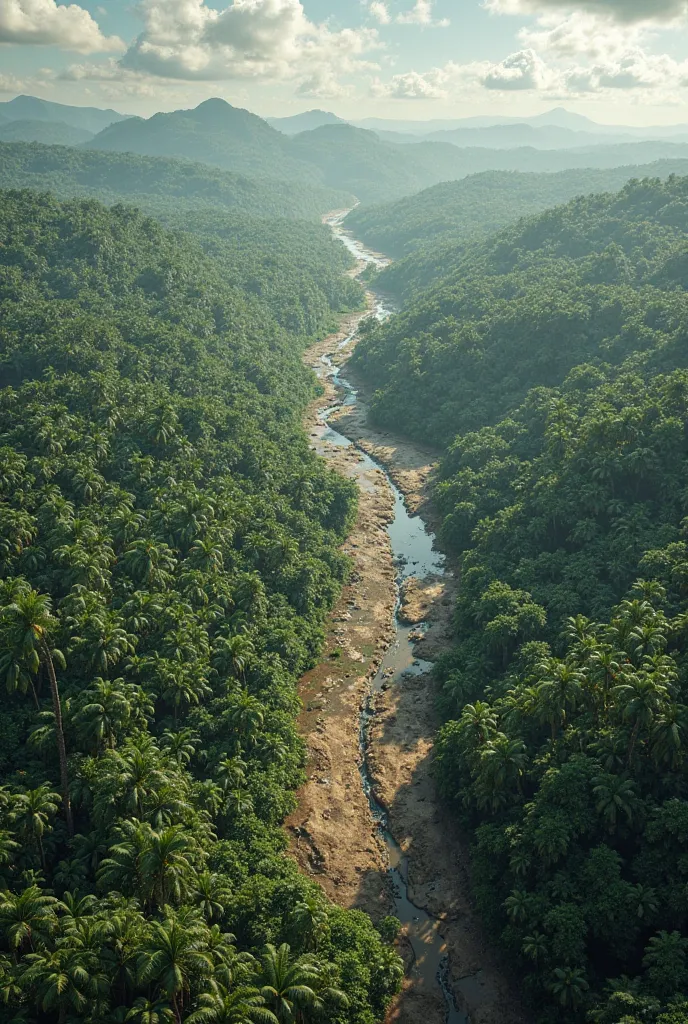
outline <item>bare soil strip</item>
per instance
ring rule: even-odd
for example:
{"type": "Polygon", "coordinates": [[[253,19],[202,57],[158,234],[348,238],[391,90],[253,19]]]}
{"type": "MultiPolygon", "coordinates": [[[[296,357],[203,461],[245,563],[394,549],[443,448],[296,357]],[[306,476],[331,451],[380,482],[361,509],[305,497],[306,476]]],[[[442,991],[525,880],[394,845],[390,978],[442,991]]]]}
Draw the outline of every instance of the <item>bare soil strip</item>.
{"type": "MultiPolygon", "coordinates": [[[[340,448],[323,440],[317,410],[338,400],[332,381],[322,375],[326,394],[311,405],[305,424],[314,446],[337,471],[357,480],[360,494],[358,519],[344,547],[355,563],[351,580],[329,620],[324,660],[302,679],[300,692],[305,706],[299,724],[309,749],[308,781],[299,793],[299,806],[286,823],[291,830],[291,851],[304,871],[313,874],[329,896],[342,906],[363,908],[376,920],[391,910],[385,860],[359,777],[359,712],[363,696],[394,634],[395,572],[386,526],[392,518],[392,494],[382,471],[363,471],[356,448],[340,448]]],[[[388,810],[390,829],[409,858],[409,898],[439,920],[449,956],[450,982],[458,1005],[469,1015],[471,1024],[522,1024],[525,1020],[514,982],[487,943],[470,900],[470,867],[467,842],[438,804],[430,772],[433,735],[438,727],[431,676],[406,676],[378,695],[368,758],[379,802],[388,810]]],[[[419,512],[433,528],[438,527],[428,497],[436,454],[367,424],[365,403],[359,398],[357,405],[334,414],[332,425],[383,465],[405,497],[409,511],[419,512]]],[[[451,619],[456,581],[450,572],[447,576],[406,582],[402,595],[403,621],[419,623],[417,655],[431,661],[451,643],[451,619]]],[[[409,979],[387,1018],[399,1024],[443,1024],[443,1002],[416,991],[409,979]]],[[[340,332],[309,348],[304,357],[309,366],[321,368],[323,354],[340,364],[351,353],[337,348],[361,316],[347,317],[340,332]]]]}

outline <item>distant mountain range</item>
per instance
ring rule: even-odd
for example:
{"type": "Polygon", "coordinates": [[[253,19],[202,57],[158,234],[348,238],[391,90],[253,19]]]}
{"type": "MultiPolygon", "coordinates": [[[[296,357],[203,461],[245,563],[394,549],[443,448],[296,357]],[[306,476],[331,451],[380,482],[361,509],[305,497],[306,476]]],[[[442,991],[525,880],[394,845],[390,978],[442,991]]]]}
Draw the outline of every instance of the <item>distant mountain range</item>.
{"type": "MultiPolygon", "coordinates": [[[[443,130],[424,137],[397,134],[390,138],[381,133],[351,125],[322,111],[307,112],[305,124],[326,118],[326,124],[294,134],[285,134],[251,112],[233,106],[220,99],[210,99],[194,109],[156,114],[149,119],[133,118],[113,123],[84,144],[87,149],[137,153],[143,155],[194,159],[235,173],[290,181],[309,182],[352,192],[364,203],[387,201],[413,193],[442,181],[453,180],[486,170],[551,171],[588,167],[612,167],[688,157],[688,144],[666,140],[646,141],[621,136],[620,140],[572,128],[541,124],[535,126],[523,124],[443,130]],[[509,145],[492,136],[500,131],[511,134],[509,145]],[[483,145],[456,145],[456,140],[478,142],[483,145]],[[530,145],[516,145],[525,137],[530,145]]],[[[305,122],[289,119],[289,130],[305,122]]]]}
{"type": "Polygon", "coordinates": [[[79,129],[91,134],[96,134],[114,122],[125,120],[127,116],[119,113],[115,110],[65,105],[21,94],[10,101],[0,103],[0,117],[7,120],[57,123],[79,129]]]}
{"type": "Polygon", "coordinates": [[[353,192],[364,204],[398,199],[444,181],[455,180],[484,171],[553,172],[577,168],[607,168],[650,163],[659,159],[680,160],[688,157],[688,127],[674,126],[674,136],[646,140],[629,129],[611,129],[560,108],[531,119],[502,119],[502,124],[482,124],[475,118],[454,122],[364,122],[376,125],[375,130],[351,124],[329,112],[316,109],[297,116],[267,120],[215,97],[192,109],[158,113],[147,119],[88,108],[75,108],[19,96],[8,104],[0,105],[0,140],[21,140],[63,144],[93,150],[190,160],[254,179],[270,179],[353,192]],[[392,132],[382,126],[396,123],[403,130],[392,132]],[[89,135],[98,121],[107,123],[95,134],[89,135]],[[419,124],[426,130],[418,135],[419,124]]]}
{"type": "Polygon", "coordinates": [[[291,135],[306,131],[313,130],[319,127],[330,124],[342,124],[349,123],[335,114],[317,109],[286,117],[270,117],[266,118],[267,123],[284,134],[291,135]]]}
{"type": "Polygon", "coordinates": [[[608,125],[600,124],[585,116],[557,107],[547,112],[530,117],[510,117],[495,115],[485,115],[454,119],[439,119],[423,121],[370,118],[352,122],[362,127],[381,132],[396,132],[424,137],[439,132],[446,132],[461,129],[476,129],[497,127],[528,126],[536,129],[544,127],[560,128],[573,132],[583,132],[596,135],[615,136],[629,136],[635,139],[666,139],[681,135],[688,136],[688,123],[660,126],[646,126],[608,125]]]}

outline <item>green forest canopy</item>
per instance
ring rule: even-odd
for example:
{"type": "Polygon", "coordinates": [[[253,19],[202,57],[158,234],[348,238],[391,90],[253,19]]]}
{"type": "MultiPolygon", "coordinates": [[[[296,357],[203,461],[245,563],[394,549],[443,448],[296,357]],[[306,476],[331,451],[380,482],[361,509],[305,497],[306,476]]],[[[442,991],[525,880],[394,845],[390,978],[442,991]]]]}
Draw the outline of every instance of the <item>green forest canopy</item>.
{"type": "Polygon", "coordinates": [[[348,191],[336,191],[313,183],[289,182],[272,178],[268,168],[264,178],[251,178],[204,164],[162,156],[148,156],[127,152],[106,152],[24,143],[0,144],[0,188],[29,188],[54,191],[61,198],[86,197],[96,199],[108,205],[122,201],[138,206],[155,215],[170,213],[205,215],[206,219],[219,214],[238,212],[255,216],[319,220],[323,214],[331,210],[350,206],[354,200],[348,191]]]}
{"type": "Polygon", "coordinates": [[[475,837],[474,883],[484,920],[510,953],[540,1021],[583,1020],[596,1024],[680,1023],[688,1019],[688,888],[686,794],[688,787],[688,664],[686,657],[688,534],[688,307],[686,303],[688,179],[631,181],[619,194],[590,196],[519,223],[467,252],[447,274],[386,325],[371,325],[353,360],[377,391],[373,411],[378,422],[445,449],[434,494],[443,518],[442,541],[461,561],[455,647],[436,666],[445,723],[437,739],[435,771],[440,791],[475,837]]]}
{"type": "Polygon", "coordinates": [[[332,312],[357,304],[361,297],[360,287],[344,274],[349,259],[320,220],[323,212],[348,201],[345,194],[269,181],[254,181],[207,167],[167,159],[139,157],[129,154],[82,153],[64,147],[0,146],[0,185],[16,186],[23,181],[64,198],[86,194],[108,204],[135,201],[139,208],[155,217],[170,228],[197,236],[197,241],[224,276],[226,282],[262,299],[275,318],[291,332],[312,336],[325,330],[332,324],[332,312]],[[292,219],[298,214],[307,219],[292,219]]]}
{"type": "MultiPolygon", "coordinates": [[[[454,257],[458,246],[476,238],[485,238],[517,220],[565,202],[581,194],[614,191],[633,178],[657,177],[666,178],[672,174],[685,175],[688,171],[688,160],[666,160],[642,167],[625,166],[602,170],[589,168],[562,171],[555,173],[524,173],[516,171],[487,171],[454,181],[447,181],[390,203],[355,208],[347,216],[345,226],[368,245],[398,259],[425,246],[427,262],[434,261],[433,270],[437,275],[448,250],[454,257]]],[[[385,287],[389,287],[394,275],[401,272],[396,264],[385,278],[385,287]]]]}
{"type": "Polygon", "coordinates": [[[295,728],[297,676],[318,656],[324,618],[347,572],[339,548],[354,511],[355,489],[310,452],[299,421],[313,384],[299,357],[303,338],[279,325],[262,299],[228,283],[222,265],[192,239],[170,234],[135,209],[5,190],[0,203],[0,681],[8,689],[0,729],[0,985],[12,1019],[41,1022],[189,1021],[326,1019],[341,1024],[378,1022],[401,977],[401,962],[364,914],[335,909],[285,855],[281,824],[301,780],[304,750],[295,728]]]}

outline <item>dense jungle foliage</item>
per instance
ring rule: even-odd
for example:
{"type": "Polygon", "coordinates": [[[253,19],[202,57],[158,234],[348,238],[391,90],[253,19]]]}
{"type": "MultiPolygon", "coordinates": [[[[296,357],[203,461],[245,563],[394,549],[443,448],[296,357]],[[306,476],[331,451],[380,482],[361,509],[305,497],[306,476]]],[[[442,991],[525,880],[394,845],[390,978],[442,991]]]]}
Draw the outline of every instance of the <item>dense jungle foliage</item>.
{"type": "Polygon", "coordinates": [[[431,443],[447,445],[456,434],[497,422],[522,401],[531,387],[559,385],[573,367],[583,362],[620,366],[629,356],[656,367],[684,365],[686,359],[685,336],[688,302],[681,283],[685,278],[688,218],[688,178],[670,178],[665,182],[654,180],[632,181],[619,193],[588,196],[520,222],[459,256],[455,266],[446,266],[437,284],[415,295],[399,315],[384,324],[368,320],[364,340],[357,348],[352,362],[378,389],[372,408],[376,420],[431,443]]]}
{"type": "Polygon", "coordinates": [[[180,161],[138,157],[133,155],[76,153],[64,147],[21,147],[0,145],[0,185],[14,185],[22,181],[44,187],[63,199],[87,192],[106,204],[135,200],[138,206],[171,229],[196,235],[198,242],[224,276],[226,282],[262,299],[280,324],[292,332],[310,336],[326,330],[332,324],[332,311],[357,305],[362,295],[359,285],[344,274],[349,262],[344,249],[333,240],[330,230],[319,222],[323,212],[347,201],[347,195],[315,189],[306,204],[299,188],[277,182],[276,194],[261,208],[261,201],[272,191],[272,182],[261,183],[180,161]],[[308,219],[290,219],[300,210],[308,219]]]}
{"type": "MultiPolygon", "coordinates": [[[[644,167],[621,167],[605,170],[588,168],[547,174],[523,173],[512,171],[488,171],[458,180],[444,182],[418,193],[393,202],[372,206],[358,206],[348,214],[344,225],[368,245],[395,258],[401,258],[424,247],[425,284],[430,283],[448,264],[456,261],[458,247],[473,239],[486,237],[525,216],[531,215],[567,201],[578,195],[619,189],[630,179],[647,176],[666,178],[672,174],[685,175],[688,171],[688,162],[666,160],[644,167]]],[[[420,258],[405,263],[401,260],[390,267],[380,282],[381,287],[404,294],[404,287],[394,287],[397,281],[402,282],[409,266],[417,278],[420,258]]]]}
{"type": "Polygon", "coordinates": [[[0,680],[6,689],[0,726],[0,985],[3,1019],[41,1024],[190,1021],[269,1024],[326,1020],[343,1024],[374,1024],[400,982],[401,961],[364,914],[334,908],[284,854],[282,823],[302,774],[304,752],[295,728],[297,676],[318,656],[323,620],[347,571],[338,549],[354,511],[354,486],[328,470],[309,450],[299,419],[313,385],[299,358],[302,338],[283,329],[260,299],[227,283],[222,265],[189,239],[170,234],[136,210],[6,190],[0,198],[0,680]]]}
{"type": "Polygon", "coordinates": [[[686,300],[688,179],[632,181],[617,195],[591,196],[519,224],[474,251],[447,278],[387,326],[372,328],[357,357],[358,365],[381,385],[375,411],[381,421],[447,447],[436,490],[444,542],[461,560],[461,583],[456,612],[456,647],[436,664],[444,719],[435,750],[439,790],[475,836],[474,883],[483,917],[512,955],[540,1021],[587,1020],[592,1024],[678,1024],[688,1019],[688,664],[685,653],[688,621],[688,306],[686,300]]]}
{"type": "Polygon", "coordinates": [[[249,178],[200,163],[160,156],[144,156],[133,153],[86,151],[65,146],[13,143],[2,143],[0,147],[0,188],[27,188],[52,191],[61,198],[92,198],[109,205],[122,202],[137,206],[156,216],[177,213],[182,216],[201,216],[207,221],[218,215],[238,212],[257,216],[317,220],[328,210],[349,207],[353,201],[349,192],[332,190],[312,183],[287,182],[270,177],[269,169],[264,178],[249,178]]]}

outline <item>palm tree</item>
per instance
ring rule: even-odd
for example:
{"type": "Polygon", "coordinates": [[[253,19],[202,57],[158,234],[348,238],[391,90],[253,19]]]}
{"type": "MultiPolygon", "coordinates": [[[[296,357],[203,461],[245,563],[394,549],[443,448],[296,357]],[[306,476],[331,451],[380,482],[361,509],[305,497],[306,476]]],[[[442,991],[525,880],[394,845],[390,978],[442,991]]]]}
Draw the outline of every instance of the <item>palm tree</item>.
{"type": "Polygon", "coordinates": [[[258,989],[252,986],[243,985],[230,989],[214,981],[211,992],[201,993],[198,1000],[199,1008],[187,1018],[187,1024],[278,1024],[278,1020],[272,1011],[265,1006],[265,1000],[258,989]]]}
{"type": "Polygon", "coordinates": [[[232,724],[242,738],[250,742],[254,740],[263,725],[264,717],[264,709],[259,700],[247,691],[243,691],[232,708],[229,717],[232,724]]]}
{"type": "Polygon", "coordinates": [[[541,666],[540,670],[545,677],[538,686],[538,693],[542,703],[543,712],[551,724],[551,737],[553,743],[556,738],[556,727],[559,726],[563,731],[566,727],[568,710],[575,710],[582,688],[583,674],[566,662],[553,658],[541,666]]]}
{"type": "Polygon", "coordinates": [[[207,921],[211,922],[216,918],[222,917],[231,896],[231,890],[224,876],[220,874],[210,872],[206,870],[196,875],[193,893],[194,900],[200,907],[207,921]]]}
{"type": "Polygon", "coordinates": [[[166,917],[162,922],[152,921],[150,935],[141,952],[139,966],[139,982],[143,984],[155,984],[160,995],[171,1002],[175,1022],[181,1024],[186,994],[190,991],[192,981],[200,981],[212,974],[213,962],[205,948],[206,942],[206,929],[200,923],[186,920],[182,923],[174,917],[166,917]]]}
{"type": "Polygon", "coordinates": [[[90,894],[80,897],[76,896],[67,890],[64,894],[60,907],[62,914],[60,921],[61,929],[66,934],[76,932],[82,922],[92,917],[97,903],[96,898],[90,894]]]}
{"type": "Polygon", "coordinates": [[[288,1024],[303,1017],[305,1011],[319,1012],[323,1010],[327,1001],[339,1008],[348,1006],[347,996],[336,988],[322,987],[321,969],[313,960],[306,958],[293,959],[289,945],[284,943],[278,948],[271,944],[267,945],[261,959],[262,966],[258,979],[261,994],[267,1006],[282,1024],[288,1024]]]}
{"type": "Polygon", "coordinates": [[[174,553],[168,545],[163,543],[155,544],[151,539],[138,539],[129,544],[121,560],[122,567],[138,582],[144,582],[154,587],[163,588],[169,585],[172,579],[171,572],[176,564],[174,553]]]}
{"type": "Polygon", "coordinates": [[[607,821],[610,833],[615,830],[618,823],[619,815],[623,814],[630,826],[633,819],[633,812],[636,801],[635,786],[632,780],[621,776],[608,775],[596,777],[593,781],[593,792],[597,800],[597,810],[607,821]]]}
{"type": "Polygon", "coordinates": [[[512,922],[521,923],[527,920],[529,915],[530,901],[528,893],[523,890],[513,890],[510,896],[503,902],[508,916],[512,922]]]}
{"type": "Polygon", "coordinates": [[[86,635],[84,639],[88,647],[90,667],[107,675],[109,669],[118,663],[123,658],[134,653],[137,640],[136,636],[127,632],[122,626],[117,618],[111,616],[101,619],[92,619],[86,635]]]}
{"type": "Polygon", "coordinates": [[[535,930],[532,934],[524,937],[521,949],[524,954],[537,963],[539,961],[545,959],[549,951],[550,944],[546,935],[535,930]]]}
{"type": "Polygon", "coordinates": [[[164,749],[170,753],[180,766],[187,766],[190,762],[200,741],[199,734],[192,729],[187,728],[174,732],[167,730],[163,733],[162,742],[164,749]]]}
{"type": "Polygon", "coordinates": [[[146,924],[143,915],[133,905],[121,905],[102,923],[103,941],[100,957],[111,981],[111,988],[117,992],[121,1004],[127,1004],[129,994],[135,990],[138,972],[138,961],[141,945],[146,933],[146,924]]]}
{"type": "Polygon", "coordinates": [[[485,702],[477,701],[473,704],[467,704],[463,710],[460,722],[462,731],[466,731],[470,737],[471,745],[475,748],[481,748],[497,731],[497,718],[491,706],[485,702]]]}
{"type": "Polygon", "coordinates": [[[645,921],[655,915],[659,908],[659,904],[656,892],[654,888],[639,883],[634,886],[634,900],[636,904],[636,916],[645,921]]]}
{"type": "Polygon", "coordinates": [[[516,787],[519,797],[523,795],[521,778],[524,773],[527,761],[526,744],[519,738],[511,739],[500,732],[496,737],[488,741],[482,751],[478,784],[481,802],[485,804],[490,803],[495,811],[506,802],[508,791],[512,786],[516,787]]]}
{"type": "Polygon", "coordinates": [[[147,845],[141,857],[141,872],[146,888],[155,894],[157,905],[161,908],[171,900],[178,902],[187,892],[190,877],[193,871],[194,842],[181,825],[175,825],[165,828],[161,832],[150,831],[147,845]]]}
{"type": "Polygon", "coordinates": [[[244,787],[246,780],[246,764],[240,757],[224,758],[219,762],[216,768],[216,776],[220,784],[225,792],[234,789],[244,787]]]}
{"type": "Polygon", "coordinates": [[[246,628],[242,626],[241,631],[229,637],[218,637],[214,645],[212,663],[217,672],[228,673],[234,677],[243,680],[247,663],[254,651],[253,643],[246,633],[246,628]]]}
{"type": "Polygon", "coordinates": [[[653,758],[657,764],[665,763],[672,769],[676,769],[681,761],[684,742],[687,709],[683,704],[672,703],[656,718],[651,735],[651,746],[653,758]]]}
{"type": "Polygon", "coordinates": [[[614,693],[619,699],[623,707],[623,718],[634,722],[630,739],[627,764],[631,767],[634,751],[641,726],[646,730],[650,729],[656,717],[663,713],[669,703],[669,694],[667,688],[650,675],[641,674],[631,676],[627,681],[615,687],[614,693]]]}
{"type": "Polygon", "coordinates": [[[677,929],[671,932],[661,930],[649,940],[643,959],[643,965],[646,969],[648,981],[652,990],[665,999],[684,986],[687,974],[686,965],[688,954],[688,941],[677,929]]]}
{"type": "Polygon", "coordinates": [[[13,673],[16,678],[34,677],[42,666],[46,670],[50,684],[61,781],[63,808],[70,837],[74,833],[69,791],[69,780],[66,749],[62,718],[62,711],[54,661],[64,665],[64,656],[50,645],[49,638],[56,625],[56,620],[52,614],[50,597],[28,590],[17,595],[14,601],[3,609],[1,619],[0,644],[4,651],[2,663],[5,672],[13,673]]]}
{"type": "Polygon", "coordinates": [[[146,802],[156,790],[165,785],[167,777],[161,763],[160,753],[151,736],[142,735],[121,748],[119,752],[111,756],[115,758],[118,788],[122,794],[122,803],[125,811],[136,815],[140,818],[144,818],[146,802]]]}
{"type": "Polygon", "coordinates": [[[291,914],[291,918],[302,943],[302,948],[317,950],[320,943],[329,932],[329,919],[326,909],[316,897],[311,896],[300,901],[295,905],[291,914]]]}
{"type": "Polygon", "coordinates": [[[250,814],[253,810],[253,801],[250,792],[244,789],[235,789],[228,792],[225,797],[225,807],[234,817],[241,817],[250,814]]]}
{"type": "Polygon", "coordinates": [[[26,944],[33,950],[35,938],[45,942],[59,924],[56,913],[59,903],[55,897],[46,894],[36,885],[32,885],[19,894],[7,892],[0,894],[0,926],[11,949],[19,953],[26,944]]]}
{"type": "Polygon", "coordinates": [[[83,921],[80,927],[59,941],[54,949],[47,948],[25,955],[20,976],[21,986],[33,992],[38,1006],[46,1013],[57,1010],[59,1022],[66,1021],[68,1013],[72,1011],[77,1019],[83,1018],[88,1010],[96,1018],[102,1017],[102,1011],[107,1008],[108,980],[100,965],[100,938],[96,930],[83,921]]]}
{"type": "Polygon", "coordinates": [[[96,878],[100,887],[106,890],[120,888],[124,891],[133,891],[145,901],[150,897],[150,887],[144,879],[142,868],[142,858],[148,846],[151,829],[150,824],[135,819],[123,821],[116,829],[117,841],[108,850],[96,872],[96,878]]]}
{"type": "Polygon", "coordinates": [[[43,837],[47,831],[51,830],[50,820],[57,812],[60,798],[57,794],[52,792],[46,783],[38,788],[17,794],[11,813],[11,819],[17,827],[17,831],[38,847],[42,869],[45,869],[45,856],[43,844],[43,837]]]}
{"type": "Polygon", "coordinates": [[[124,1019],[128,1021],[134,1021],[138,1024],[165,1024],[175,1021],[175,1014],[169,1002],[160,999],[152,1000],[142,997],[138,997],[124,1019]]]}
{"type": "Polygon", "coordinates": [[[74,716],[73,723],[86,740],[93,741],[97,752],[103,744],[112,750],[115,746],[117,734],[126,728],[132,717],[132,705],[130,697],[137,688],[121,679],[110,681],[97,678],[88,690],[84,692],[82,699],[87,701],[74,716]]]}
{"type": "Polygon", "coordinates": [[[556,996],[563,1007],[569,1007],[575,1009],[583,1001],[585,992],[589,989],[589,984],[582,969],[566,967],[564,968],[555,968],[548,984],[549,990],[556,996]]]}

